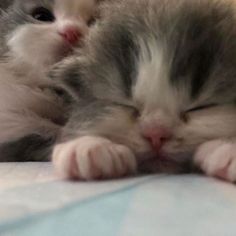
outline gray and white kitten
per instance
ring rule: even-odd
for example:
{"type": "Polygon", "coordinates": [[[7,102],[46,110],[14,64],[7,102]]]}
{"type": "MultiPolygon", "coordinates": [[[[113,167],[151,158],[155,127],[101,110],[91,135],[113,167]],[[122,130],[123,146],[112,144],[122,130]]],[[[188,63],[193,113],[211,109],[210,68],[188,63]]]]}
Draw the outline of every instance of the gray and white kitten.
{"type": "Polygon", "coordinates": [[[0,161],[35,160],[43,160],[49,158],[50,148],[66,119],[67,104],[60,98],[55,83],[49,80],[46,76],[52,65],[58,62],[67,56],[72,53],[73,48],[81,43],[83,38],[88,32],[90,22],[94,14],[96,7],[96,0],[13,0],[9,6],[10,1],[2,1],[2,8],[0,18],[0,131],[0,161]]]}
{"type": "Polygon", "coordinates": [[[230,181],[236,180],[236,48],[236,17],[235,6],[232,1],[200,0],[124,0],[105,6],[103,18],[91,32],[87,45],[78,55],[68,59],[56,68],[53,77],[77,99],[72,116],[65,128],[59,143],[54,150],[53,157],[54,164],[60,174],[68,178],[91,179],[119,177],[136,172],[137,168],[153,160],[174,160],[180,162],[191,160],[207,174],[220,177],[230,181]]]}

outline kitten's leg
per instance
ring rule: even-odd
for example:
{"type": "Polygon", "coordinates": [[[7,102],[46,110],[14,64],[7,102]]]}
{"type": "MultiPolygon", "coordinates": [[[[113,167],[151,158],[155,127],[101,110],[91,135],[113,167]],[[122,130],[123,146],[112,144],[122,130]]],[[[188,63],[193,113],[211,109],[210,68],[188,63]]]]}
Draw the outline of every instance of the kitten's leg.
{"type": "Polygon", "coordinates": [[[121,177],[131,173],[135,172],[136,168],[136,162],[135,157],[133,153],[128,147],[114,143],[107,139],[101,137],[89,136],[85,136],[56,146],[53,153],[53,162],[60,175],[67,178],[76,178],[86,180],[109,178],[121,177]]]}
{"type": "Polygon", "coordinates": [[[204,144],[199,147],[195,155],[194,160],[195,162],[207,175],[217,177],[228,181],[235,182],[236,180],[236,144],[235,140],[230,142],[231,141],[216,140],[215,141],[211,141],[204,144]]]}
{"type": "Polygon", "coordinates": [[[131,124],[129,118],[130,112],[123,111],[123,109],[117,108],[98,101],[94,103],[86,102],[84,105],[78,104],[75,113],[70,120],[62,133],[62,144],[58,144],[54,149],[52,160],[59,174],[68,178],[76,178],[85,180],[98,179],[104,179],[108,178],[121,177],[135,172],[137,164],[133,148],[128,147],[128,143],[125,139],[133,140],[126,131],[130,129],[126,126],[131,124]]]}

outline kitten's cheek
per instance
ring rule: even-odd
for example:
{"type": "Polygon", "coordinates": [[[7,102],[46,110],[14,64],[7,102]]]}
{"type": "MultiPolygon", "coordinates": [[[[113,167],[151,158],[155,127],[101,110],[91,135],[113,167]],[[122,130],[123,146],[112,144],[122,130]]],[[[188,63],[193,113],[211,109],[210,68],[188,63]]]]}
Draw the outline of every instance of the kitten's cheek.
{"type": "Polygon", "coordinates": [[[69,142],[62,144],[56,146],[54,150],[52,158],[56,169],[61,176],[67,178],[71,178],[85,180],[106,179],[122,177],[136,172],[137,166],[136,159],[133,153],[130,149],[123,145],[119,145],[112,142],[106,139],[99,137],[95,137],[85,136],[69,142]]]}

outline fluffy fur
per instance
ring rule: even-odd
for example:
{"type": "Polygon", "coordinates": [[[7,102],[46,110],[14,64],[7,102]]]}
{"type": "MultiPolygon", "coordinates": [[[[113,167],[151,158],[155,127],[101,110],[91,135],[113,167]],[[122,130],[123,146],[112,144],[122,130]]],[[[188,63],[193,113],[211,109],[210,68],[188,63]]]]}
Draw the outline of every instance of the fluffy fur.
{"type": "Polygon", "coordinates": [[[46,76],[53,64],[61,60],[72,53],[74,46],[81,44],[84,37],[88,32],[90,22],[96,10],[96,0],[29,0],[25,1],[19,0],[13,0],[9,6],[10,1],[3,1],[0,19],[0,27],[1,31],[0,40],[0,128],[0,161],[35,160],[43,160],[49,157],[51,146],[59,132],[66,119],[66,113],[68,106],[61,91],[57,89],[56,83],[49,80],[46,76]]]}
{"type": "Polygon", "coordinates": [[[155,160],[160,162],[170,160],[181,163],[193,161],[204,171],[208,174],[221,177],[231,181],[236,181],[236,170],[235,165],[236,109],[235,105],[236,95],[236,31],[235,4],[230,1],[204,0],[123,0],[104,6],[102,19],[92,31],[86,46],[83,50],[79,50],[78,55],[71,58],[56,67],[52,77],[56,80],[61,82],[61,86],[78,100],[74,105],[74,112],[65,128],[58,145],[54,150],[53,159],[55,165],[59,172],[68,177],[75,177],[81,179],[90,179],[118,177],[132,173],[150,161],[155,160]]]}

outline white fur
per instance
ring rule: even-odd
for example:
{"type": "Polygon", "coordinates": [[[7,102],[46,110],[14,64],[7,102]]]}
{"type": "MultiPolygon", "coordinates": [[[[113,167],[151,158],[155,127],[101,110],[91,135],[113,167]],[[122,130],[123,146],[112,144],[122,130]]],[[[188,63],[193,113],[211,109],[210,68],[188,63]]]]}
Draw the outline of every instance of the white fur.
{"type": "Polygon", "coordinates": [[[139,70],[137,82],[133,89],[134,98],[138,106],[142,108],[142,113],[139,121],[139,125],[141,128],[141,132],[146,129],[154,130],[158,127],[164,127],[171,131],[171,138],[166,142],[161,151],[168,155],[172,156],[177,154],[194,150],[199,145],[209,140],[215,139],[221,137],[223,138],[236,137],[236,126],[235,128],[236,112],[234,106],[217,106],[212,108],[204,109],[197,111],[187,112],[188,122],[184,122],[180,117],[181,112],[186,112],[188,108],[196,106],[196,102],[192,105],[186,92],[188,89],[183,87],[177,89],[172,85],[169,82],[168,66],[163,55],[165,48],[160,42],[159,46],[153,39],[147,39],[148,43],[140,43],[142,55],[139,60],[139,70]],[[149,48],[145,46],[149,44],[149,48]]]}
{"type": "Polygon", "coordinates": [[[42,135],[50,136],[54,133],[59,131],[59,126],[53,123],[53,121],[58,120],[61,115],[64,111],[63,104],[55,95],[42,88],[50,85],[50,83],[43,83],[43,79],[41,83],[37,83],[32,79],[31,84],[23,83],[24,78],[18,77],[18,80],[10,75],[9,72],[0,69],[1,76],[0,79],[1,86],[0,87],[0,125],[1,129],[0,136],[0,143],[4,143],[10,140],[15,140],[20,137],[29,135],[33,132],[42,135]]]}
{"type": "Polygon", "coordinates": [[[56,0],[53,13],[56,17],[55,22],[26,23],[18,27],[12,32],[6,36],[7,44],[9,50],[5,59],[0,62],[0,134],[0,143],[5,143],[13,141],[33,133],[48,137],[59,132],[60,127],[55,121],[59,120],[64,114],[66,110],[63,103],[53,92],[49,92],[50,87],[54,86],[54,83],[47,78],[47,74],[52,65],[65,57],[72,52],[71,46],[64,40],[60,34],[60,30],[64,27],[71,26],[79,27],[84,37],[88,32],[88,21],[94,12],[96,3],[92,0],[56,0]]]}
{"type": "Polygon", "coordinates": [[[204,144],[199,147],[195,155],[195,162],[207,175],[218,177],[228,181],[235,182],[236,180],[236,144],[234,141],[230,141],[214,140],[216,141],[211,141],[204,144]]]}
{"type": "MultiPolygon", "coordinates": [[[[118,176],[114,170],[114,166],[110,164],[107,153],[103,151],[117,146],[113,142],[125,144],[129,149],[133,150],[137,162],[139,162],[139,157],[147,153],[153,155],[152,150],[143,136],[146,129],[153,130],[160,128],[167,128],[170,132],[170,137],[163,142],[163,146],[155,154],[169,157],[184,158],[189,154],[192,156],[200,145],[207,145],[201,147],[196,155],[196,161],[201,168],[207,173],[211,175],[219,175],[219,171],[224,170],[224,178],[234,181],[236,176],[235,143],[228,143],[228,141],[236,137],[236,114],[235,105],[221,105],[219,98],[214,98],[212,91],[216,88],[214,83],[207,83],[198,99],[191,99],[188,84],[183,84],[176,86],[170,82],[171,60],[172,55],[167,55],[170,53],[167,49],[164,42],[157,42],[157,38],[152,38],[151,33],[144,36],[137,35],[137,43],[140,51],[140,55],[137,59],[137,83],[133,85],[132,92],[134,103],[141,115],[132,119],[128,115],[116,110],[111,112],[112,116],[104,117],[89,129],[85,125],[76,133],[80,137],[89,133],[110,138],[110,143],[104,142],[103,138],[96,138],[99,143],[99,152],[95,156],[105,162],[99,171],[95,168],[90,168],[93,157],[88,154],[88,150],[94,149],[96,145],[86,138],[80,138],[69,143],[62,144],[57,147],[54,153],[54,162],[60,172],[67,176],[71,177],[75,176],[84,179],[93,179],[102,174],[106,177],[113,176],[118,176]],[[219,103],[219,105],[214,107],[205,107],[205,109],[191,109],[213,103],[219,103]],[[208,142],[219,139],[223,141],[216,142],[218,146],[213,145],[214,151],[208,142]],[[86,150],[86,159],[83,155],[84,151],[82,144],[86,150]],[[72,163],[76,163],[76,169],[71,168],[72,163]],[[226,157],[223,162],[220,159],[226,157]],[[83,160],[89,161],[89,164],[83,160]]],[[[116,82],[117,73],[113,73],[112,69],[109,69],[108,74],[113,76],[116,82]]],[[[97,86],[98,90],[103,94],[104,90],[97,86]]],[[[116,89],[113,90],[114,96],[116,98],[116,89]]],[[[127,159],[131,157],[127,152],[127,159]]],[[[105,94],[110,95],[108,90],[105,94]]],[[[114,88],[117,84],[114,81],[114,88]]],[[[111,153],[110,158],[114,158],[111,153]]],[[[158,32],[157,28],[154,33],[158,32]]],[[[102,99],[107,95],[103,95],[102,99]]],[[[73,129],[71,133],[75,133],[73,129]]]]}
{"type": "Polygon", "coordinates": [[[155,38],[147,38],[139,41],[141,54],[139,60],[138,58],[139,63],[137,67],[139,68],[138,72],[137,83],[133,88],[133,93],[134,99],[137,103],[137,104],[143,108],[143,116],[155,113],[159,109],[167,115],[170,115],[169,119],[176,119],[176,115],[177,111],[189,101],[188,97],[186,93],[187,89],[182,88],[182,92],[176,91],[174,87],[170,85],[169,80],[169,66],[164,56],[165,54],[165,46],[162,41],[158,43],[155,38]],[[147,40],[144,44],[143,40],[147,40]]]}
{"type": "Polygon", "coordinates": [[[8,46],[10,49],[10,54],[19,60],[29,64],[34,67],[39,67],[43,70],[47,69],[53,64],[62,59],[70,50],[69,44],[68,47],[63,39],[53,27],[52,25],[37,25],[31,24],[29,25],[24,25],[20,27],[10,35],[9,34],[8,46]]]}
{"type": "MultiPolygon", "coordinates": [[[[186,155],[179,155],[193,152],[197,147],[205,142],[221,137],[226,139],[236,137],[236,126],[235,128],[236,113],[235,108],[231,106],[220,106],[187,113],[189,122],[182,121],[179,115],[184,105],[191,107],[192,104],[187,104],[189,100],[184,92],[184,88],[180,91],[175,91],[168,82],[165,62],[162,56],[162,49],[152,43],[148,53],[146,49],[141,50],[145,53],[141,57],[137,84],[133,87],[134,99],[136,104],[142,108],[142,114],[140,118],[136,120],[132,119],[127,112],[122,109],[113,109],[111,112],[112,116],[106,116],[101,121],[97,122],[96,127],[92,127],[91,133],[108,137],[112,134],[110,139],[123,143],[132,150],[135,154],[137,162],[141,162],[146,158],[154,155],[149,145],[142,135],[144,129],[156,129],[159,127],[164,127],[171,131],[171,137],[163,146],[161,150],[162,154],[180,159],[186,158],[186,155]]],[[[103,170],[98,171],[93,168],[88,170],[88,163],[84,164],[82,154],[82,144],[86,145],[86,149],[93,149],[93,145],[89,142],[86,144],[87,139],[80,138],[71,142],[59,145],[54,153],[54,163],[63,175],[69,177],[76,177],[84,179],[96,179],[98,173],[103,174],[108,178],[109,176],[116,177],[121,176],[115,173],[113,165],[106,163],[108,156],[101,151],[95,156],[102,158],[106,167],[111,169],[109,171],[115,175],[104,174],[103,170]],[[73,155],[76,151],[76,161],[80,167],[72,170],[68,167],[74,162],[73,155]],[[82,170],[86,172],[81,174],[82,170]]],[[[78,130],[78,137],[84,136],[83,129],[85,130],[85,134],[91,132],[84,123],[83,128],[78,130]]],[[[107,149],[108,143],[100,142],[100,150],[107,149]]],[[[115,147],[115,143],[112,143],[111,147],[115,147]]],[[[88,153],[85,160],[89,160],[88,153]]],[[[131,156],[127,154],[129,160],[131,156]]],[[[110,158],[114,158],[111,154],[110,158]]]]}
{"type": "MultiPolygon", "coordinates": [[[[140,137],[139,127],[134,123],[130,114],[119,108],[111,108],[110,111],[112,115],[110,116],[108,115],[98,122],[98,124],[90,130],[84,126],[86,134],[90,131],[90,132],[96,135],[102,135],[105,137],[109,137],[110,132],[114,135],[110,138],[115,140],[116,142],[125,143],[130,149],[134,150],[135,154],[137,155],[140,153],[144,154],[145,153],[149,153],[150,151],[150,146],[146,139],[144,139],[141,135],[140,137]]],[[[83,136],[83,129],[79,129],[81,130],[78,130],[78,136],[83,136]]],[[[139,157],[141,159],[145,158],[143,155],[139,157]]]]}
{"type": "Polygon", "coordinates": [[[185,124],[180,122],[179,125],[175,126],[173,130],[173,136],[171,140],[170,139],[162,149],[167,153],[174,155],[175,153],[179,153],[193,150],[199,145],[210,140],[219,139],[217,138],[225,139],[232,138],[236,136],[236,126],[235,128],[236,112],[234,106],[218,106],[220,107],[215,107],[192,112],[189,115],[189,122],[185,124]]]}
{"type": "Polygon", "coordinates": [[[10,50],[10,55],[18,58],[19,61],[23,61],[35,67],[39,67],[43,69],[47,68],[60,60],[71,52],[71,46],[61,37],[60,32],[64,29],[69,26],[78,28],[84,37],[88,32],[88,21],[93,14],[95,10],[95,2],[92,0],[78,0],[66,0],[68,1],[56,0],[54,8],[54,14],[56,18],[55,22],[51,23],[35,24],[26,24],[18,28],[8,36],[8,46],[10,50]]]}
{"type": "Polygon", "coordinates": [[[53,162],[59,174],[67,178],[76,178],[84,180],[87,180],[103,178],[110,178],[121,177],[135,172],[137,166],[135,157],[131,150],[125,146],[116,144],[106,139],[99,137],[95,137],[85,136],[63,144],[58,145],[54,150],[53,157],[53,162]]]}
{"type": "Polygon", "coordinates": [[[60,0],[56,0],[55,3],[55,15],[62,19],[70,18],[71,19],[84,21],[85,24],[90,18],[92,14],[93,16],[94,11],[96,8],[96,0],[66,0],[68,1],[60,0]]]}

